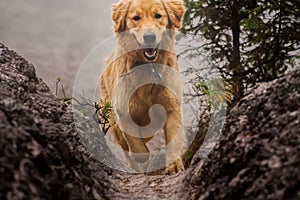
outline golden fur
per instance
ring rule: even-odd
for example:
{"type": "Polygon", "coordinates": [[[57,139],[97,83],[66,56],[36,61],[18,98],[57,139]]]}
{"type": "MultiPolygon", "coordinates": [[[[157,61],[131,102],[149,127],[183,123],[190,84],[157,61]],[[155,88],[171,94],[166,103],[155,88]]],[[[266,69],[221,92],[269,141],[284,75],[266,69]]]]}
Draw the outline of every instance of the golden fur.
{"type": "MultiPolygon", "coordinates": [[[[177,58],[175,52],[175,44],[174,46],[175,36],[174,31],[181,28],[181,20],[184,13],[183,0],[122,0],[117,4],[113,6],[113,11],[112,18],[115,24],[114,29],[119,44],[106,61],[106,67],[102,73],[101,78],[101,93],[105,101],[112,101],[112,95],[118,80],[136,66],[153,62],[167,65],[178,72],[177,58]],[[150,37],[149,42],[145,42],[145,34],[150,33],[155,35],[155,39],[150,37]],[[153,46],[160,45],[155,55],[154,49],[148,51],[147,46],[153,46]],[[144,55],[147,53],[150,57],[144,55]],[[146,48],[141,50],[138,48],[146,48]]],[[[159,85],[153,84],[148,84],[139,88],[132,96],[129,105],[131,117],[136,124],[143,126],[149,124],[150,120],[148,113],[150,107],[154,104],[161,104],[166,109],[167,115],[167,120],[164,127],[165,139],[166,144],[169,144],[179,131],[181,124],[181,102],[169,89],[159,85]]],[[[146,143],[152,138],[137,138],[122,132],[117,123],[109,129],[114,138],[114,142],[120,145],[124,150],[129,152],[128,158],[132,167],[138,169],[136,162],[140,163],[148,160],[147,156],[140,157],[130,153],[149,153],[146,143]]],[[[184,146],[185,140],[183,134],[179,140],[181,144],[172,145],[172,147],[167,148],[166,156],[167,162],[175,157],[178,158],[179,151],[179,146],[184,146]]],[[[165,170],[167,174],[172,174],[184,169],[181,157],[168,165],[165,170]]],[[[114,124],[114,116],[109,123],[114,124]]]]}

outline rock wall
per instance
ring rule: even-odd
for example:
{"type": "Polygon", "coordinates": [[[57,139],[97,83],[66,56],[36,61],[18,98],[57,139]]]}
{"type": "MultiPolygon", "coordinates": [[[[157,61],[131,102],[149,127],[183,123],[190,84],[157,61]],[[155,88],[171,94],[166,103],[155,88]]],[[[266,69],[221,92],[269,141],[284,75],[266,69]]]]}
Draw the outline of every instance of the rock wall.
{"type": "MultiPolygon", "coordinates": [[[[14,52],[0,44],[0,181],[0,199],[140,199],[300,199],[300,69],[296,69],[283,78],[267,83],[261,84],[256,87],[231,110],[227,117],[223,133],[219,142],[207,158],[203,159],[195,155],[191,167],[185,171],[171,176],[158,175],[154,176],[139,174],[127,174],[109,168],[96,161],[86,151],[78,137],[86,135],[86,129],[93,135],[93,130],[97,129],[97,124],[93,123],[77,113],[78,117],[82,117],[82,121],[75,126],[71,110],[63,102],[52,95],[45,83],[35,75],[34,67],[14,52]]],[[[100,152],[112,156],[109,151],[100,152]]]]}
{"type": "Polygon", "coordinates": [[[250,91],[246,95],[230,112],[227,117],[225,126],[222,137],[218,144],[205,162],[195,156],[194,161],[198,164],[202,162],[204,163],[201,168],[194,165],[193,172],[186,177],[186,186],[193,186],[195,190],[193,194],[196,198],[205,199],[300,199],[300,87],[300,69],[298,68],[291,72],[283,78],[266,83],[262,83],[250,91]]]}
{"type": "Polygon", "coordinates": [[[106,187],[109,187],[110,183],[107,179],[107,172],[105,168],[91,159],[85,152],[78,139],[77,134],[84,134],[84,130],[93,125],[83,121],[80,128],[75,129],[71,111],[63,102],[50,93],[49,89],[42,80],[36,77],[35,68],[24,59],[12,51],[0,44],[0,152],[0,199],[100,199],[105,196],[106,187]]]}

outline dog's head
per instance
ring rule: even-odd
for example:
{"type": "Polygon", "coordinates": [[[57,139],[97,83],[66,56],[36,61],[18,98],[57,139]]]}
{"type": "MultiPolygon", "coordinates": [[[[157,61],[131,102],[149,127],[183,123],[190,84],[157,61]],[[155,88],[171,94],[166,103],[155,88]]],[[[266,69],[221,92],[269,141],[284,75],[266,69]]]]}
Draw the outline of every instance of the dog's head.
{"type": "Polygon", "coordinates": [[[157,59],[159,46],[160,46],[164,39],[164,35],[168,32],[181,28],[181,20],[185,10],[182,0],[122,0],[117,4],[113,6],[113,12],[112,17],[115,24],[114,30],[117,35],[124,33],[126,40],[123,44],[135,49],[136,51],[143,60],[147,62],[153,62],[157,59]]]}

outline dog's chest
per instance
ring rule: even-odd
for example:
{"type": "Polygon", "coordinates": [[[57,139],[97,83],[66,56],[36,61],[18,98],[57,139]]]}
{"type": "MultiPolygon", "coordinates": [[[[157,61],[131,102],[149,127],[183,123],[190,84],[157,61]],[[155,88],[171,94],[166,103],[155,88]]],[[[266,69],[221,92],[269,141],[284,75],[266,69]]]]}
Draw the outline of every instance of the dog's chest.
{"type": "Polygon", "coordinates": [[[146,84],[137,89],[133,94],[131,98],[131,100],[136,102],[137,103],[146,104],[150,104],[155,103],[155,101],[159,98],[160,94],[163,90],[162,86],[157,84],[146,84]]]}

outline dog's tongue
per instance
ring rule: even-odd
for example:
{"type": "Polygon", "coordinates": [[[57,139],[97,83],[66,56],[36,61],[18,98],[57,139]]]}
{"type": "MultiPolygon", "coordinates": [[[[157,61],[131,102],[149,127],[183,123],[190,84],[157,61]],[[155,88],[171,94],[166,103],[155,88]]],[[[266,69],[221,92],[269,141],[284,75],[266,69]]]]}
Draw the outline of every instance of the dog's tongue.
{"type": "Polygon", "coordinates": [[[156,52],[155,49],[147,49],[145,52],[150,56],[155,56],[156,52]]]}
{"type": "Polygon", "coordinates": [[[154,55],[155,53],[155,48],[148,47],[144,47],[140,46],[136,48],[136,52],[147,52],[149,54],[154,55]]]}

